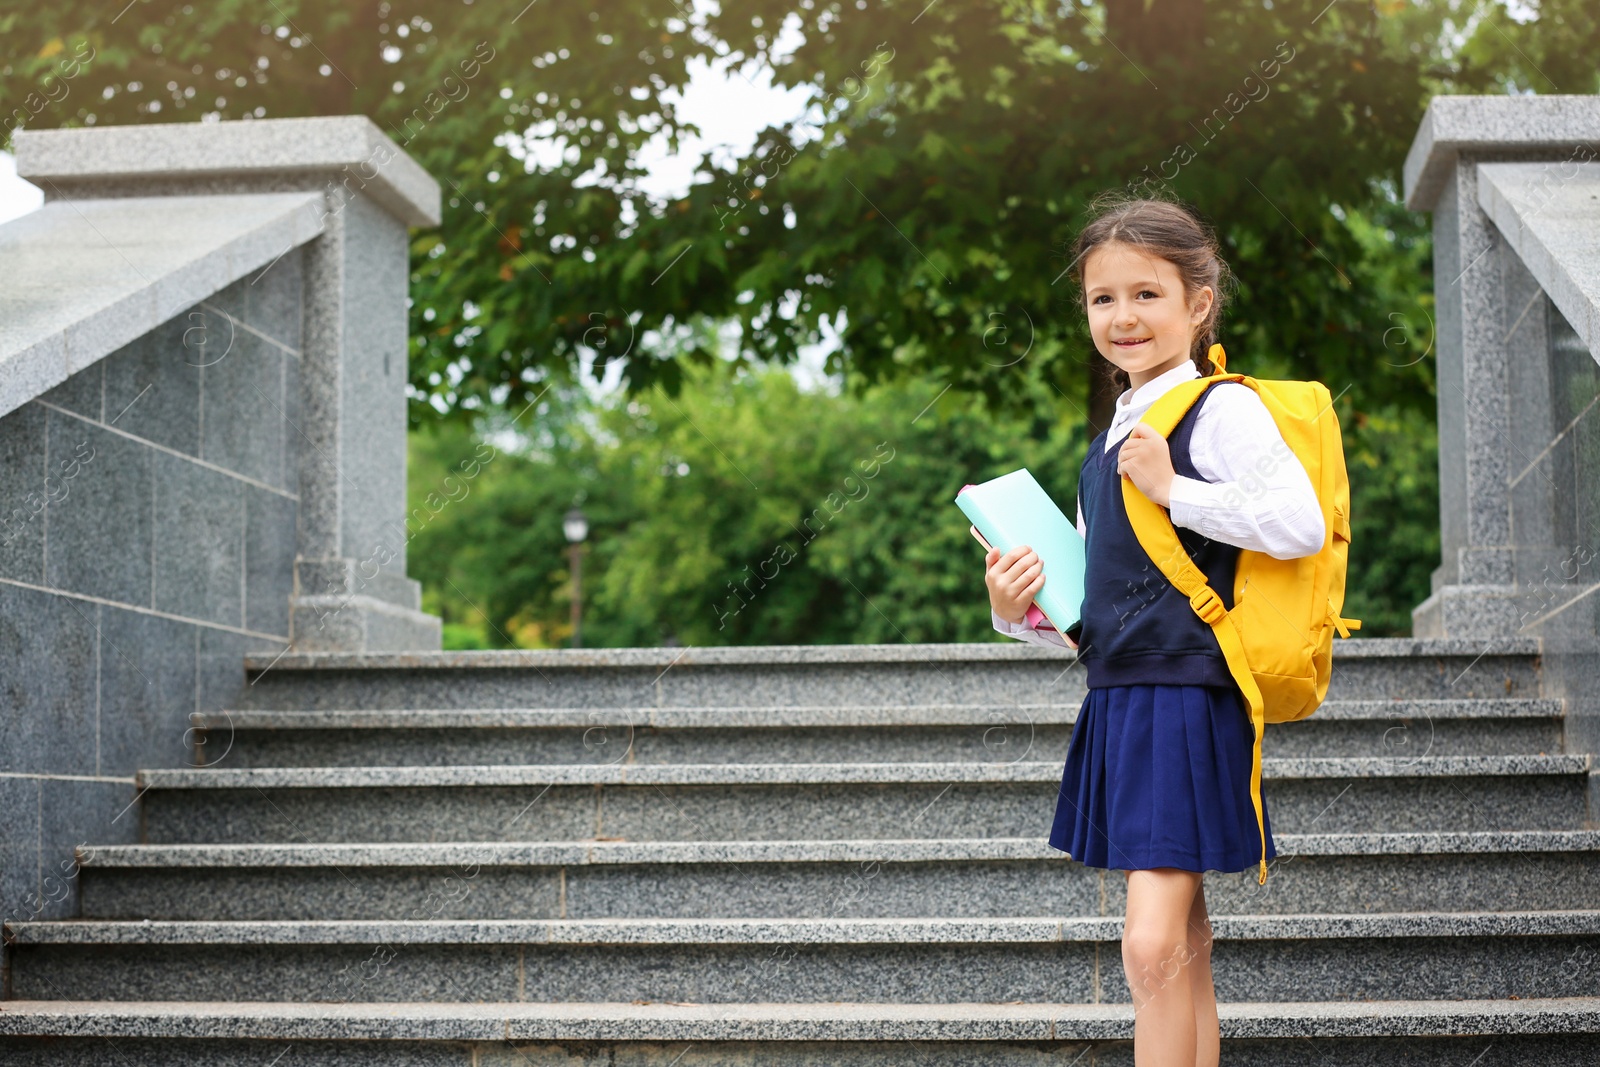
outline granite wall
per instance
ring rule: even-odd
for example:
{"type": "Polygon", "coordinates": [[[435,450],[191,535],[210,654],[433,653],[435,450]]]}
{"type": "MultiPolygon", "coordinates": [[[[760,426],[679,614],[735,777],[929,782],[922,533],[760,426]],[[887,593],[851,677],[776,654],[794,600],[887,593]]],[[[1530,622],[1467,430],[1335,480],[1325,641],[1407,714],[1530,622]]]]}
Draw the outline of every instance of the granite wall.
{"type": "MultiPolygon", "coordinates": [[[[1485,220],[1491,250],[1478,262],[1487,299],[1477,311],[1498,367],[1502,399],[1491,419],[1485,412],[1469,411],[1479,432],[1457,440],[1454,448],[1472,451],[1479,466],[1495,465],[1506,510],[1495,531],[1503,546],[1479,545],[1454,556],[1483,576],[1496,573],[1490,563],[1505,558],[1507,596],[1501,601],[1511,635],[1542,638],[1541,681],[1543,695],[1565,700],[1566,752],[1600,753],[1600,551],[1600,364],[1503,233],[1485,220]],[[1492,423],[1502,427],[1491,433],[1482,428],[1492,423]]],[[[1600,774],[1590,772],[1590,813],[1600,812],[1600,774]]],[[[1472,634],[1491,645],[1493,634],[1472,634]]],[[[1441,453],[1449,441],[1441,426],[1441,453]]],[[[1453,361],[1441,360],[1442,377],[1453,361]]],[[[1492,511],[1476,499],[1480,511],[1492,511]]]]}
{"type": "MultiPolygon", "coordinates": [[[[1600,95],[1442,96],[1431,100],[1402,168],[1407,208],[1432,213],[1442,559],[1432,578],[1432,592],[1412,613],[1417,636],[1471,638],[1489,652],[1504,637],[1535,636],[1541,640],[1541,695],[1564,700],[1564,752],[1600,754],[1600,360],[1600,119],[1600,95]]],[[[1600,766],[1589,777],[1589,824],[1600,827],[1600,766]]]]}
{"type": "Polygon", "coordinates": [[[138,840],[139,818],[134,774],[141,767],[177,767],[197,761],[188,715],[230,706],[244,683],[243,654],[282,651],[289,641],[300,486],[303,251],[296,247],[261,272],[241,279],[0,419],[0,892],[4,920],[74,915],[77,909],[73,847],[138,840]]]}
{"type": "MultiPolygon", "coordinates": [[[[1565,699],[1567,751],[1600,754],[1600,364],[1568,321],[1508,249],[1504,273],[1511,312],[1527,311],[1510,332],[1514,461],[1510,475],[1513,542],[1515,549],[1518,612],[1523,632],[1537,634],[1543,640],[1542,669],[1544,694],[1565,699]]],[[[1590,812],[1600,814],[1600,772],[1590,771],[1590,812]]]]}

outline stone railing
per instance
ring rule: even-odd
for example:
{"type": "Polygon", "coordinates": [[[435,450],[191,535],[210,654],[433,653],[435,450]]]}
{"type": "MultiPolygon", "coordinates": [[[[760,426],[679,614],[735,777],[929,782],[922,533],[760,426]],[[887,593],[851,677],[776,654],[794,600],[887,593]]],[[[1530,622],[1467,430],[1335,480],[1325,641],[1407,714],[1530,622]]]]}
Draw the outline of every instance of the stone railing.
{"type": "MultiPolygon", "coordinates": [[[[1569,751],[1600,752],[1600,399],[1600,96],[1435,97],[1405,161],[1407,207],[1433,213],[1443,562],[1433,575],[1433,594],[1413,611],[1415,635],[1493,639],[1514,633],[1540,636],[1547,691],[1566,700],[1569,751]]],[[[1591,810],[1600,810],[1600,794],[1591,788],[1591,810]]]]}
{"type": "Polygon", "coordinates": [[[44,207],[0,227],[0,577],[0,905],[9,918],[73,913],[72,848],[82,841],[132,841],[137,830],[135,770],[197,762],[188,715],[231,707],[245,682],[244,655],[299,650],[390,651],[439,648],[439,620],[420,611],[420,587],[405,576],[408,227],[438,224],[439,186],[364,116],[20,132],[14,138],[19,173],[45,190],[44,207]]]}

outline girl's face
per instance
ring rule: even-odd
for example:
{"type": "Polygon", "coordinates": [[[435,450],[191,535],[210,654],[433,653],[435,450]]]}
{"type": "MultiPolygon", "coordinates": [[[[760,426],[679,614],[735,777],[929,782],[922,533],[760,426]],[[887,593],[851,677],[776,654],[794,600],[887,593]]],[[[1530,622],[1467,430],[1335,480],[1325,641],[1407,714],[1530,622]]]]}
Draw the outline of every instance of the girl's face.
{"type": "Polygon", "coordinates": [[[1181,279],[1175,264],[1117,241],[1098,247],[1085,258],[1084,273],[1086,311],[1094,343],[1104,357],[1129,374],[1133,389],[1190,359],[1193,330],[1206,317],[1214,295],[1209,285],[1202,288],[1192,309],[1187,303],[1181,279]]]}

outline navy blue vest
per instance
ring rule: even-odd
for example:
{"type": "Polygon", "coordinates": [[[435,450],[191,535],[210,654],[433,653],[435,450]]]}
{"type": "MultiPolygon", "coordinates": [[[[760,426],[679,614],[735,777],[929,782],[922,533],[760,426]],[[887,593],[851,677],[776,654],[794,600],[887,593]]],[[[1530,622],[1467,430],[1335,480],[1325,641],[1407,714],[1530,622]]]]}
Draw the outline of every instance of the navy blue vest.
{"type": "MultiPolygon", "coordinates": [[[[1105,452],[1106,430],[1091,443],[1080,474],[1079,490],[1086,529],[1085,595],[1078,658],[1085,664],[1087,688],[1143,683],[1196,684],[1230,686],[1235,684],[1212,628],[1198,617],[1187,598],[1174,587],[1140,544],[1128,519],[1116,466],[1121,443],[1105,452]]],[[[1231,608],[1239,548],[1176,526],[1177,537],[1227,608],[1231,608]]],[[[1190,442],[1198,412],[1217,386],[1204,391],[1167,438],[1175,474],[1205,481],[1190,461],[1190,442]]]]}

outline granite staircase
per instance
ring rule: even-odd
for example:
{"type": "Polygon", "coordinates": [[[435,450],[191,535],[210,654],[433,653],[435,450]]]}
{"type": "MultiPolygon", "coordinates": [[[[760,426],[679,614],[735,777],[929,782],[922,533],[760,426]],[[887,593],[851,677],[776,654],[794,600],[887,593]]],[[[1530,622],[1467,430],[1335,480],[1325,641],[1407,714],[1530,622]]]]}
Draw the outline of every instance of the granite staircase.
{"type": "MultiPolygon", "coordinates": [[[[999,644],[287,656],[250,661],[247,700],[196,725],[207,767],[143,772],[140,845],[91,846],[80,853],[81,918],[7,927],[0,1049],[6,1064],[455,1064],[1132,1064],[1132,1007],[1118,942],[1126,890],[1122,873],[1087,869],[1045,845],[1064,757],[1084,687],[1070,653],[999,644]]],[[[1537,643],[1357,638],[1338,643],[1329,700],[1310,721],[1268,727],[1264,782],[1279,856],[1264,887],[1252,872],[1206,876],[1225,1064],[1574,1064],[1600,1063],[1600,833],[1591,807],[1591,755],[1564,749],[1562,702],[1541,694],[1537,643]]]]}

